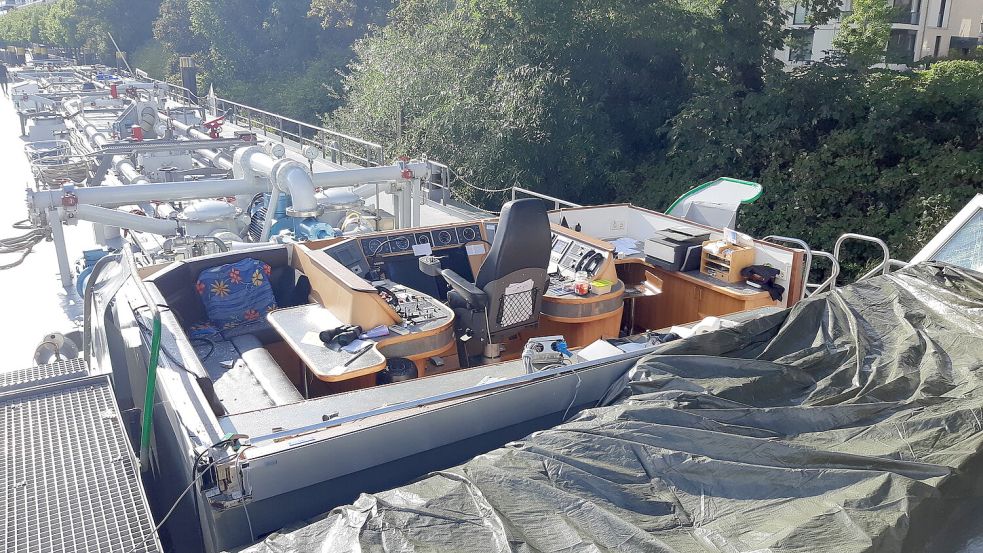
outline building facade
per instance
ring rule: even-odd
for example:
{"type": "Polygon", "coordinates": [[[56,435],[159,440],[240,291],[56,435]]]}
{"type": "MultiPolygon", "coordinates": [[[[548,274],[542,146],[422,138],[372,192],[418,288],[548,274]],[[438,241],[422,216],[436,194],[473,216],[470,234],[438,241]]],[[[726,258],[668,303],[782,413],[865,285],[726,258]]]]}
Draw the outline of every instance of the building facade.
{"type": "MultiPolygon", "coordinates": [[[[887,47],[886,60],[889,66],[903,67],[928,57],[966,57],[983,42],[983,0],[888,0],[897,9],[887,47]]],[[[840,20],[851,11],[851,0],[844,0],[840,18],[823,25],[809,25],[808,20],[808,3],[801,1],[795,5],[788,22],[793,33],[785,49],[775,54],[788,65],[795,66],[820,60],[833,50],[832,42],[840,26],[840,20]]]]}

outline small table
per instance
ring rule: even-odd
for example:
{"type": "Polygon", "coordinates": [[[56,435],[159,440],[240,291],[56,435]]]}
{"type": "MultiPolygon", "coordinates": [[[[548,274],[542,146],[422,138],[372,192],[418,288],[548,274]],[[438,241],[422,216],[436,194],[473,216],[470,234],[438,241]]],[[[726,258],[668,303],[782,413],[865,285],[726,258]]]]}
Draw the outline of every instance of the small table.
{"type": "Polygon", "coordinates": [[[325,382],[338,382],[379,372],[386,367],[386,358],[378,351],[378,344],[372,343],[371,348],[355,358],[356,354],[329,348],[319,339],[319,333],[345,324],[332,314],[329,310],[318,304],[310,304],[275,310],[266,315],[270,324],[296,353],[315,377],[325,382]]]}

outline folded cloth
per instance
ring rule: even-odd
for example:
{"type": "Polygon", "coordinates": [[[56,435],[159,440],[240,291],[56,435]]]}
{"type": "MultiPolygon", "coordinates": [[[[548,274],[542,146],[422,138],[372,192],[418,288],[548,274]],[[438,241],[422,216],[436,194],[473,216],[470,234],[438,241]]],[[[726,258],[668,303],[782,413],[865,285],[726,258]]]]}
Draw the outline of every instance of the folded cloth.
{"type": "Polygon", "coordinates": [[[208,319],[215,328],[222,330],[233,328],[243,324],[259,321],[268,313],[277,307],[269,277],[271,273],[271,265],[252,258],[246,258],[238,262],[204,269],[199,275],[196,285],[196,290],[202,299],[208,319]]]}
{"type": "Polygon", "coordinates": [[[785,292],[785,288],[775,282],[776,277],[780,274],[780,270],[764,265],[752,265],[741,269],[741,276],[750,284],[769,292],[771,299],[776,300],[781,300],[785,292]]]}

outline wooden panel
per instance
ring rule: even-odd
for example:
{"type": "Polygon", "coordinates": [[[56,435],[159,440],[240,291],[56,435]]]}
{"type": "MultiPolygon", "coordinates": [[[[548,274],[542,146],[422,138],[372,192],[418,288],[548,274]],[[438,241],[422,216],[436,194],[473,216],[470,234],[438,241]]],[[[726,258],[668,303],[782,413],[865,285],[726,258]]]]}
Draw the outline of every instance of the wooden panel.
{"type": "Polygon", "coordinates": [[[342,322],[358,325],[365,329],[373,328],[380,325],[390,325],[398,323],[400,319],[393,309],[381,298],[373,287],[329,256],[319,251],[307,250],[303,245],[294,245],[293,266],[309,278],[312,290],[311,295],[312,299],[328,309],[342,322]]]}
{"type": "MultiPolygon", "coordinates": [[[[640,261],[634,263],[640,265],[657,277],[662,279],[662,293],[656,296],[635,298],[635,329],[660,330],[673,326],[698,321],[707,316],[720,316],[764,306],[777,305],[766,292],[751,294],[740,294],[726,288],[702,281],[684,273],[667,271],[640,261]]],[[[621,267],[622,274],[631,275],[641,269],[621,267]]]]}

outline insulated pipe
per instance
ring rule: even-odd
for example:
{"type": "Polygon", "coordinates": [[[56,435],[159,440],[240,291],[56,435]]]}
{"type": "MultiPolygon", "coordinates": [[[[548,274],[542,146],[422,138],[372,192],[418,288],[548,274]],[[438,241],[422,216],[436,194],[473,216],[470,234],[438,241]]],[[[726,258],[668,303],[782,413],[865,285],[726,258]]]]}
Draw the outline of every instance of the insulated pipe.
{"type": "MultiPolygon", "coordinates": [[[[159,117],[167,120],[177,129],[181,131],[191,138],[207,140],[211,139],[211,135],[199,130],[192,125],[186,124],[160,112],[159,117]]],[[[231,170],[233,166],[232,162],[228,157],[221,153],[211,149],[200,149],[195,151],[206,158],[216,167],[226,170],[231,170]]]]}
{"type": "Polygon", "coordinates": [[[115,156],[114,161],[115,167],[121,178],[128,184],[134,185],[149,184],[149,180],[135,168],[127,156],[115,156]]]}
{"type": "Polygon", "coordinates": [[[431,164],[423,162],[417,162],[404,165],[395,165],[342,170],[317,173],[313,178],[315,186],[325,188],[352,186],[359,184],[381,181],[402,181],[411,180],[403,178],[403,170],[407,169],[414,173],[414,178],[418,178],[431,170],[431,164]]]}
{"type": "Polygon", "coordinates": [[[179,234],[179,224],[173,220],[155,218],[92,205],[81,204],[76,207],[75,212],[65,211],[65,218],[73,215],[76,219],[90,221],[96,223],[164,236],[173,236],[179,234]]]}
{"type": "MultiPolygon", "coordinates": [[[[258,193],[270,191],[268,184],[262,181],[249,181],[241,179],[225,179],[220,180],[186,181],[131,185],[127,186],[109,186],[76,188],[72,192],[78,199],[79,204],[112,207],[135,204],[157,200],[162,201],[179,201],[222,197],[246,193],[254,195],[258,193]]],[[[37,209],[47,209],[53,207],[60,207],[65,194],[64,190],[46,190],[33,193],[31,200],[33,207],[37,209]]]]}
{"type": "Polygon", "coordinates": [[[276,189],[291,196],[291,206],[288,210],[288,215],[299,217],[312,217],[317,216],[319,207],[314,193],[315,185],[307,166],[297,161],[289,159],[275,159],[259,147],[250,147],[237,150],[235,159],[235,163],[239,166],[236,174],[255,181],[259,177],[267,177],[276,189]]]}
{"type": "Polygon", "coordinates": [[[291,197],[291,205],[287,211],[288,215],[299,217],[316,217],[319,213],[319,206],[315,196],[313,179],[306,166],[294,160],[279,160],[274,168],[271,180],[276,188],[283,192],[288,193],[291,197]]]}

